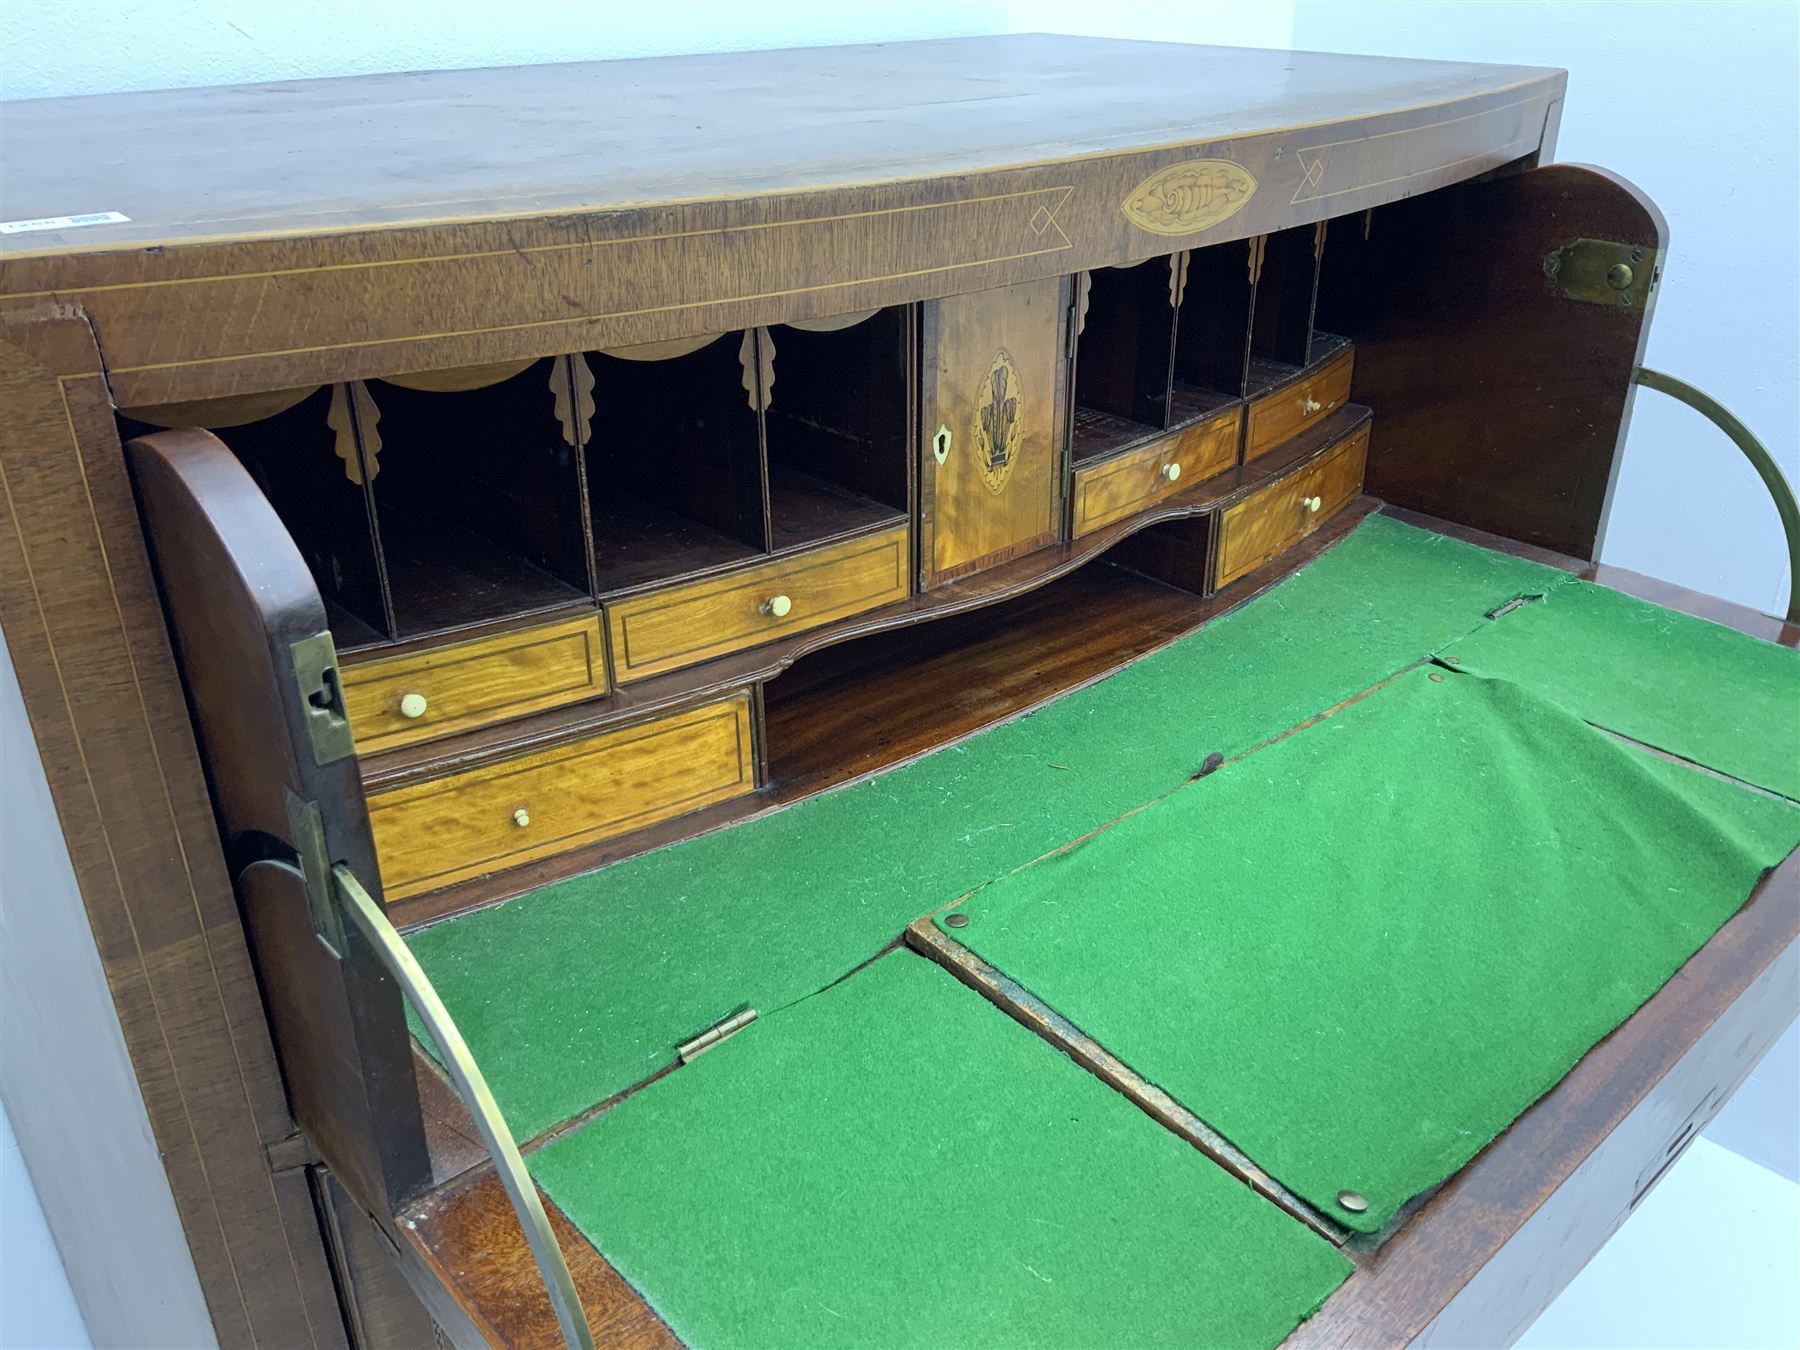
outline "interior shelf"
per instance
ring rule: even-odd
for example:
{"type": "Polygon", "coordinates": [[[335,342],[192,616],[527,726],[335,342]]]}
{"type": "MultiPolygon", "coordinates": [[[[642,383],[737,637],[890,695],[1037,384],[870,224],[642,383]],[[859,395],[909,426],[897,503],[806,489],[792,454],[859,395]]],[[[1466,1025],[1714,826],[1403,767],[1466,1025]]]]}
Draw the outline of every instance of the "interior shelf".
{"type": "Polygon", "coordinates": [[[823,327],[778,326],[768,333],[774,379],[767,392],[764,414],[767,459],[771,550],[780,552],[905,518],[909,503],[910,385],[912,310],[902,307],[822,322],[823,327]]]}
{"type": "Polygon", "coordinates": [[[905,506],[889,506],[812,475],[770,464],[771,539],[773,551],[779,552],[847,534],[861,532],[905,521],[905,506]]]}
{"type": "Polygon", "coordinates": [[[583,600],[590,592],[590,563],[581,506],[581,455],[555,414],[554,378],[564,357],[539,359],[510,377],[464,389],[427,388],[391,381],[371,381],[367,390],[378,418],[359,430],[371,452],[374,513],[390,598],[394,638],[413,638],[583,600]]]}
{"type": "Polygon", "coordinates": [[[772,799],[783,802],[898,763],[994,723],[1120,666],[1199,625],[1210,611],[1200,596],[1098,560],[1048,585],[999,605],[834,646],[804,658],[764,687],[767,752],[772,799]]]}
{"type": "Polygon", "coordinates": [[[1164,256],[1127,267],[1097,269],[1087,276],[1086,308],[1077,339],[1071,453],[1076,463],[1104,456],[1169,427],[1171,366],[1175,322],[1170,259],[1164,256]]]}
{"type": "Polygon", "coordinates": [[[678,355],[646,360],[595,352],[587,355],[595,378],[596,423],[587,448],[587,485],[595,562],[595,590],[600,595],[703,571],[762,554],[767,546],[767,503],[756,392],[745,390],[744,350],[753,337],[733,332],[678,355]]]}
{"type": "Polygon", "coordinates": [[[437,513],[389,511],[381,515],[382,543],[392,601],[401,637],[453,630],[501,618],[534,613],[587,600],[587,591],[536,566],[514,550],[499,545],[437,513]]]}

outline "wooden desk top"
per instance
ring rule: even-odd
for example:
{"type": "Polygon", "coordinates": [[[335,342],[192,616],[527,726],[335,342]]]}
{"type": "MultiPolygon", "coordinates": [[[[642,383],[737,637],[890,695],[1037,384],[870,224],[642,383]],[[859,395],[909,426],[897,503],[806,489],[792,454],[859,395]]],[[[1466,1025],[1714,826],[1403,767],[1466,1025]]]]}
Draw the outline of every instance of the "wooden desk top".
{"type": "Polygon", "coordinates": [[[1345,216],[1547,154],[1554,138],[1566,76],[1547,70],[1043,36],[1039,35],[356,78],[11,103],[0,121],[0,221],[118,212],[129,221],[0,233],[0,314],[59,306],[82,315],[101,338],[114,400],[133,407],[625,345],[852,312],[1132,262],[1345,216]]]}
{"type": "Polygon", "coordinates": [[[7,165],[0,217],[15,220],[117,210],[130,222],[0,236],[8,257],[95,250],[126,244],[187,244],[225,236],[310,234],[383,225],[604,210],[772,193],[807,192],[1010,168],[1422,111],[1502,92],[1525,98],[1562,77],[1546,69],[1035,35],[396,74],[28,101],[8,105],[0,137],[7,165]]]}

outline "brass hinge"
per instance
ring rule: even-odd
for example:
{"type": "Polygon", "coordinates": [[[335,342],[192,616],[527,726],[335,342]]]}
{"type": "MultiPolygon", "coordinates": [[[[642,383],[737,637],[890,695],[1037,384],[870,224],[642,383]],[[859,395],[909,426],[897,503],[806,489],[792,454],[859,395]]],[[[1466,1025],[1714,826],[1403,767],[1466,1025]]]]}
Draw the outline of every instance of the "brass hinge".
{"type": "Polygon", "coordinates": [[[1644,308],[1659,277],[1657,249],[1588,238],[1580,238],[1544,256],[1542,267],[1544,274],[1565,299],[1624,308],[1644,308]]]}
{"type": "Polygon", "coordinates": [[[684,1064],[715,1048],[728,1038],[749,1025],[757,1018],[755,1009],[746,1007],[676,1047],[679,1061],[684,1064]]]}
{"type": "Polygon", "coordinates": [[[331,863],[325,839],[322,815],[316,803],[298,796],[290,790],[286,793],[287,812],[313,928],[317,937],[340,960],[345,950],[342,921],[331,877],[331,863]]]}
{"type": "Polygon", "coordinates": [[[344,700],[341,679],[333,642],[329,632],[321,632],[290,644],[290,657],[300,697],[300,705],[315,762],[322,767],[354,755],[355,745],[344,700]]]}

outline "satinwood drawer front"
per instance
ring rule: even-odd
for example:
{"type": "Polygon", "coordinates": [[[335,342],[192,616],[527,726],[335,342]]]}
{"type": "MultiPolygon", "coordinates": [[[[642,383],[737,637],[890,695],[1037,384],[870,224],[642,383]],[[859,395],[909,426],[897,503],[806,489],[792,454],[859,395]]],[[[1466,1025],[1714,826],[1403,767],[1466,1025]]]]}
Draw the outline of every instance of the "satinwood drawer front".
{"type": "Polygon", "coordinates": [[[908,596],[909,540],[904,524],[873,534],[786,556],[720,576],[606,604],[616,676],[621,684],[688,665],[882,606],[908,596]]]}
{"type": "Polygon", "coordinates": [[[600,616],[591,613],[578,618],[342,667],[344,696],[359,752],[367,754],[497,722],[605,693],[606,685],[600,616]]]}
{"type": "Polygon", "coordinates": [[[396,900],[589,844],[756,790],[749,695],[741,693],[726,700],[456,774],[369,795],[368,809],[387,901],[396,900]]]}
{"type": "Polygon", "coordinates": [[[1318,371],[1251,402],[1249,406],[1245,444],[1245,460],[1250,461],[1277,447],[1303,429],[1316,423],[1349,400],[1354,352],[1347,352],[1318,371]]]}
{"type": "Polygon", "coordinates": [[[1234,407],[1149,444],[1101,463],[1078,469],[1074,476],[1074,535],[1078,537],[1146,508],[1232,466],[1235,462],[1241,409],[1234,407]]]}
{"type": "Polygon", "coordinates": [[[1222,587],[1266,562],[1314,531],[1361,492],[1370,429],[1366,422],[1342,442],[1309,465],[1250,496],[1222,512],[1216,586],[1222,587]]]}

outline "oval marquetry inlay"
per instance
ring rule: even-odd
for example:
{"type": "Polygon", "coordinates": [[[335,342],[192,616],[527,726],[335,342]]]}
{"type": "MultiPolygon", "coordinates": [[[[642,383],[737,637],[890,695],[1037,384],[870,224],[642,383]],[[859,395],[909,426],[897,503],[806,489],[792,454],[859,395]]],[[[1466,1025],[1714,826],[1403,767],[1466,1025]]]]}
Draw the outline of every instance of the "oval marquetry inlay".
{"type": "Polygon", "coordinates": [[[1211,228],[1233,216],[1247,204],[1257,187],[1257,180],[1245,167],[1223,159],[1197,159],[1170,166],[1148,177],[1127,195],[1121,205],[1122,213],[1138,227],[1159,235],[1184,235],[1211,228]]]}

